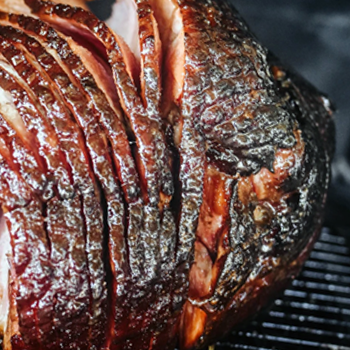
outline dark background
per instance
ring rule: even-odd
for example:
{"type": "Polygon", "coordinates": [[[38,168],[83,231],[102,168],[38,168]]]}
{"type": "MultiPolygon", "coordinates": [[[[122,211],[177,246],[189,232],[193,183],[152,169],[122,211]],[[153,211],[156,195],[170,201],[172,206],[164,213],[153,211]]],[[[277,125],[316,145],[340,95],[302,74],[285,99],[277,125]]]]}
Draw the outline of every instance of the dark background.
{"type": "MultiPolygon", "coordinates": [[[[350,0],[344,0],[251,0],[231,0],[230,2],[239,10],[261,42],[275,53],[280,59],[293,67],[323,92],[328,94],[337,107],[336,120],[337,134],[336,138],[337,146],[333,166],[333,181],[330,193],[327,217],[327,223],[331,225],[344,226],[350,226],[350,117],[350,0]]],[[[91,7],[95,13],[103,19],[108,17],[114,0],[97,0],[91,3],[91,7]]]]}

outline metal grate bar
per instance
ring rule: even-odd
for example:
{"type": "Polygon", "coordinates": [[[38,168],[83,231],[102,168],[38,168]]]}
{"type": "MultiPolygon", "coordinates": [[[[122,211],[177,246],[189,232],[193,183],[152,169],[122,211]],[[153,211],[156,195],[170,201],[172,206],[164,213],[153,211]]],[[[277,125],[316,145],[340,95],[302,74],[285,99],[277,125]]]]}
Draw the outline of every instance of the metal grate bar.
{"type": "Polygon", "coordinates": [[[347,243],[346,238],[337,234],[330,234],[330,229],[326,228],[324,228],[320,237],[319,241],[324,242],[332,243],[333,244],[337,244],[343,246],[347,243]]]}
{"type": "MultiPolygon", "coordinates": [[[[267,348],[258,347],[249,345],[240,344],[222,343],[218,343],[215,348],[215,350],[222,349],[220,348],[225,347],[225,349],[234,349],[251,350],[271,350],[267,348]]],[[[274,350],[277,350],[275,347],[274,350]]]]}
{"type": "Polygon", "coordinates": [[[350,277],[334,273],[318,272],[310,270],[309,270],[305,268],[303,272],[301,273],[300,278],[308,280],[313,279],[330,282],[341,284],[345,284],[346,286],[350,285],[350,277]]]}
{"type": "Polygon", "coordinates": [[[342,254],[348,256],[349,251],[348,247],[341,245],[341,246],[329,243],[317,242],[316,241],[314,248],[317,252],[317,250],[321,251],[337,253],[338,254],[342,254]]]}
{"type": "Polygon", "coordinates": [[[325,261],[329,262],[333,262],[339,264],[350,265],[350,257],[346,256],[338,255],[332,253],[328,253],[316,251],[313,251],[311,254],[311,259],[314,259],[319,260],[323,262],[325,261]]]}
{"type": "Polygon", "coordinates": [[[350,316],[350,309],[341,308],[341,307],[322,305],[313,304],[306,302],[300,302],[292,301],[277,299],[274,304],[295,309],[301,309],[305,311],[309,311],[313,313],[313,312],[317,311],[330,314],[329,317],[337,317],[334,314],[350,316]]]}
{"type": "Polygon", "coordinates": [[[225,343],[216,347],[216,350],[222,350],[226,349],[239,348],[243,349],[247,348],[260,349],[266,349],[266,344],[263,348],[252,344],[262,343],[266,343],[273,344],[271,348],[267,348],[275,350],[279,349],[282,350],[294,350],[298,349],[309,350],[319,349],[350,350],[350,347],[343,345],[338,346],[333,343],[327,343],[316,341],[312,341],[290,337],[279,336],[267,334],[257,333],[251,334],[245,334],[244,337],[238,336],[236,340],[236,344],[234,346],[230,345],[228,347],[225,343]]]}
{"type": "Polygon", "coordinates": [[[298,280],[294,280],[292,284],[293,287],[298,288],[304,288],[311,291],[313,290],[322,291],[326,291],[330,293],[339,293],[346,294],[350,295],[350,286],[343,286],[332,284],[328,284],[320,282],[315,282],[298,280]]]}
{"type": "Polygon", "coordinates": [[[330,330],[329,326],[336,326],[338,330],[340,326],[341,328],[346,327],[350,328],[350,322],[333,319],[317,317],[315,316],[307,316],[303,314],[286,313],[273,310],[269,312],[269,318],[274,319],[282,319],[285,323],[290,319],[293,324],[297,323],[303,323],[316,324],[320,327],[326,326],[330,330]]]}
{"type": "Polygon", "coordinates": [[[317,328],[308,327],[304,327],[282,323],[264,322],[262,324],[262,328],[264,328],[274,330],[279,330],[286,331],[292,333],[306,333],[309,335],[307,336],[314,335],[335,338],[346,339],[350,339],[350,335],[344,333],[331,331],[329,330],[325,330],[317,328]]]}
{"type": "Polygon", "coordinates": [[[345,275],[350,276],[350,267],[348,266],[341,265],[332,263],[322,262],[313,260],[309,260],[305,262],[305,267],[311,268],[317,270],[324,271],[337,272],[345,275]]]}
{"type": "Polygon", "coordinates": [[[317,293],[311,293],[307,291],[303,291],[287,289],[284,295],[288,297],[302,298],[303,299],[307,298],[315,300],[324,301],[331,303],[350,305],[350,297],[348,298],[339,296],[329,295],[317,293]]]}

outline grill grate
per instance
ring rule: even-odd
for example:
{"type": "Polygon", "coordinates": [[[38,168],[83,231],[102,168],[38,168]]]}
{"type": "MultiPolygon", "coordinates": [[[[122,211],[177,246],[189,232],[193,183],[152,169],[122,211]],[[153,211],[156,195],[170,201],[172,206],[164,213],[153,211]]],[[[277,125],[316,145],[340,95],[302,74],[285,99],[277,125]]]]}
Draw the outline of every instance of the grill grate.
{"type": "Polygon", "coordinates": [[[214,349],[219,350],[237,349],[258,350],[311,350],[319,349],[342,350],[350,350],[350,243],[345,234],[325,228],[322,232],[321,236],[298,278],[292,284],[279,299],[276,299],[272,307],[263,313],[243,329],[232,333],[224,340],[218,343],[214,349]]]}

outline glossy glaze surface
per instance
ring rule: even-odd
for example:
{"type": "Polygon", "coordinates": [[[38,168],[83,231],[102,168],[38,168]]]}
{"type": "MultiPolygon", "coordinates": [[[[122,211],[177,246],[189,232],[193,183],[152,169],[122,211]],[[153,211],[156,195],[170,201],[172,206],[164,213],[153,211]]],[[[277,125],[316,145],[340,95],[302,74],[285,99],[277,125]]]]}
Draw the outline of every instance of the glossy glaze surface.
{"type": "Polygon", "coordinates": [[[9,296],[10,301],[9,318],[4,338],[5,350],[12,349],[174,349],[177,343],[181,349],[195,349],[209,344],[260,308],[299,271],[321,227],[329,179],[334,135],[331,104],[327,98],[276,59],[257,41],[237,12],[222,1],[192,0],[135,0],[133,10],[138,20],[134,27],[139,39],[139,58],[121,38],[91,13],[81,9],[39,0],[27,0],[26,4],[37,18],[0,12],[0,78],[2,114],[0,138],[2,208],[11,240],[9,296]]]}

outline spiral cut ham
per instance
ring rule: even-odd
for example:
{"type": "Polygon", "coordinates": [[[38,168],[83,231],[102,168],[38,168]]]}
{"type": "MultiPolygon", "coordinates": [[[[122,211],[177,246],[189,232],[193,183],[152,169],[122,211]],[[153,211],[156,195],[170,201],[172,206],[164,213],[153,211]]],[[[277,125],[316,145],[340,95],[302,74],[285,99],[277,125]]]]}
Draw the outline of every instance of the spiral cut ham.
{"type": "Polygon", "coordinates": [[[80,0],[58,3],[41,0],[2,0],[0,6],[0,346],[4,350],[107,350],[147,350],[198,349],[210,344],[259,310],[298,273],[321,229],[334,145],[334,129],[331,101],[296,73],[285,66],[258,42],[235,9],[220,0],[117,0],[108,25],[94,16],[80,0]]]}

